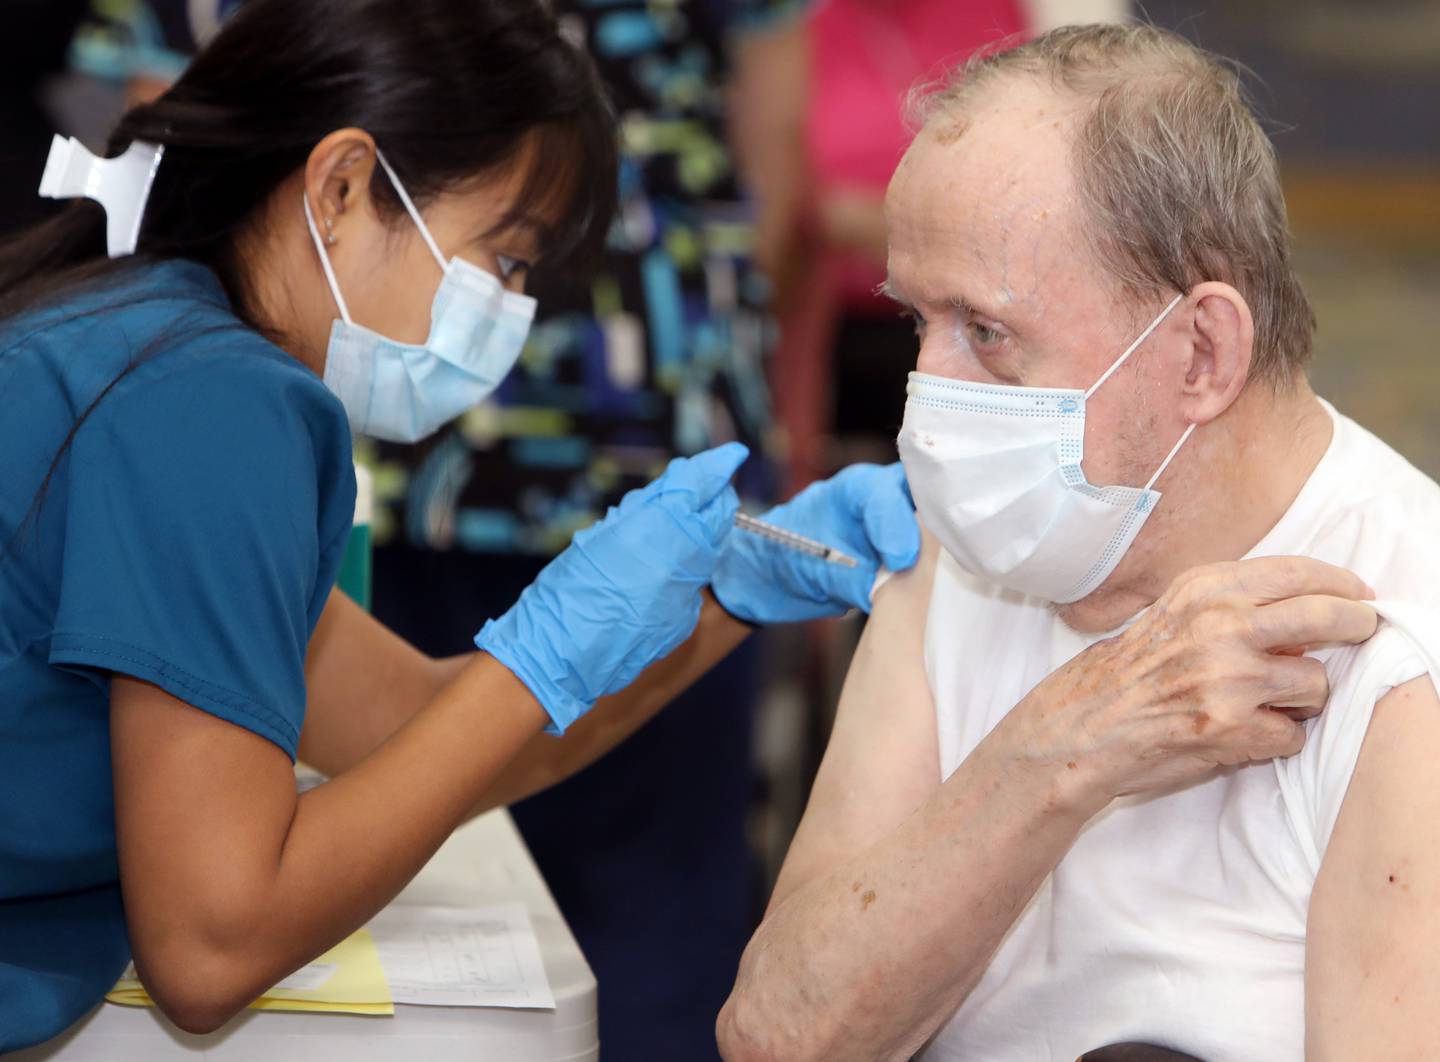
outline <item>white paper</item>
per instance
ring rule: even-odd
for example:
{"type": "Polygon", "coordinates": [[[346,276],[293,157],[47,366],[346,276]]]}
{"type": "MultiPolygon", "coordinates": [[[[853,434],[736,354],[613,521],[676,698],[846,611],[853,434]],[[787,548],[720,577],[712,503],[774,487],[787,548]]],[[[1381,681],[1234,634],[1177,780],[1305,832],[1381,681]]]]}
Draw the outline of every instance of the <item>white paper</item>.
{"type": "Polygon", "coordinates": [[[275,985],[274,988],[304,991],[314,990],[321,987],[331,979],[339,968],[335,963],[310,963],[296,971],[275,985]]]}
{"type": "Polygon", "coordinates": [[[382,910],[369,925],[395,1004],[527,1008],[554,1008],[554,998],[540,958],[539,947],[524,904],[517,902],[472,908],[457,908],[395,905],[382,910]]]}

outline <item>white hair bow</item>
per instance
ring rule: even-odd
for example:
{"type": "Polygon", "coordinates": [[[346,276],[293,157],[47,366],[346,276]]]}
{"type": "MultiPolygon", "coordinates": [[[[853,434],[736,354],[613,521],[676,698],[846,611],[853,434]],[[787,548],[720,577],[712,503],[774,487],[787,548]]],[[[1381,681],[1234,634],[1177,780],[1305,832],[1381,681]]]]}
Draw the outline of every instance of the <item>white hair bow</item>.
{"type": "Polygon", "coordinates": [[[134,253],[150,190],[164,152],[164,146],[135,140],[122,155],[112,159],[99,159],[76,139],[55,135],[39,189],[40,196],[58,199],[85,197],[100,203],[107,215],[107,247],[110,258],[134,253]]]}

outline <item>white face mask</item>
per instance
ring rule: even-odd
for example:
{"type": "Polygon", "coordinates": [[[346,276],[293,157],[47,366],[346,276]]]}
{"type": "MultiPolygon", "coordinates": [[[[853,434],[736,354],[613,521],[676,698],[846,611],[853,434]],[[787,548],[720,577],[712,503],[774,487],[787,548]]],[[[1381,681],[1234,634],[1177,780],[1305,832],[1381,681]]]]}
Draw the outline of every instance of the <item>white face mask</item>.
{"type": "Polygon", "coordinates": [[[1072,603],[1092,593],[1114,570],[1162,496],[1152,487],[1195,428],[1191,424],[1144,488],[1089,485],[1082,470],[1086,402],[1184,298],[1178,295],[1088,391],[1004,386],[963,382],[920,373],[910,373],[906,413],[897,444],[921,521],[964,569],[1003,587],[1058,603],[1072,603]]]}
{"type": "Polygon", "coordinates": [[[323,382],[340,398],[354,432],[386,440],[411,443],[425,437],[490,395],[514,366],[522,350],[537,305],[533,298],[507,291],[498,277],[458,257],[446,261],[413,203],[382,154],[376,156],[444,274],[432,304],[430,334],[423,345],[401,343],[352,322],[306,196],[304,206],[306,220],[342,320],[333,322],[323,382]]]}

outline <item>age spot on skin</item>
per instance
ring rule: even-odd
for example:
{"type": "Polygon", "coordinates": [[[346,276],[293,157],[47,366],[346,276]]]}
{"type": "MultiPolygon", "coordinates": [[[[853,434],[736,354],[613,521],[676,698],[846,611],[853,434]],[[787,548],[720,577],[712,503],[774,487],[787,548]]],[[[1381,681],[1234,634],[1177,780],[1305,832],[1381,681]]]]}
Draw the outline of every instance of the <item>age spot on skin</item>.
{"type": "Polygon", "coordinates": [[[861,896],[862,912],[868,908],[876,900],[876,893],[872,890],[868,890],[861,896]]]}
{"type": "Polygon", "coordinates": [[[852,884],[852,892],[858,892],[862,884],[858,881],[852,884]]]}
{"type": "Polygon", "coordinates": [[[1197,735],[1203,733],[1208,726],[1211,719],[1207,712],[1201,711],[1194,712],[1192,727],[1193,731],[1197,735]]]}

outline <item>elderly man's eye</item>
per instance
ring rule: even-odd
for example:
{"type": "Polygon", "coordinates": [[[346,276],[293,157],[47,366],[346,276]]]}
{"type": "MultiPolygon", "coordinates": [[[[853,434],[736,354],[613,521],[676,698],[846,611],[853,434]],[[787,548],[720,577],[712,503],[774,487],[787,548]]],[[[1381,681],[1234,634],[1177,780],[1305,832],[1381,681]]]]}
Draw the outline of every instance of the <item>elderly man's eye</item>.
{"type": "Polygon", "coordinates": [[[968,326],[975,341],[980,346],[993,346],[1003,341],[1004,337],[1002,333],[981,323],[972,321],[968,326]]]}

